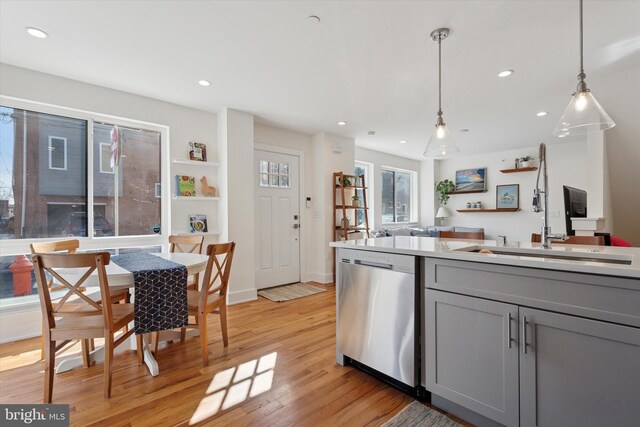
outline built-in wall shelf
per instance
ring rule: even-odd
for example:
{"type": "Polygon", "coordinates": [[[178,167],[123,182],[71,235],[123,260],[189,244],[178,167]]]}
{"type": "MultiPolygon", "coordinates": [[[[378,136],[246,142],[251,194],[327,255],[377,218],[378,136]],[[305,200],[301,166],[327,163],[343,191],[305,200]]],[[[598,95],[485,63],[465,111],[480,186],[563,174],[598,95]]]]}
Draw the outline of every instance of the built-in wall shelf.
{"type": "Polygon", "coordinates": [[[461,194],[480,193],[484,193],[488,191],[489,190],[484,189],[482,190],[476,190],[458,191],[454,191],[446,194],[452,195],[461,194]]]}
{"type": "Polygon", "coordinates": [[[525,168],[519,168],[509,169],[499,170],[503,173],[514,173],[525,172],[534,171],[538,169],[537,167],[529,167],[525,168]]]}
{"type": "Polygon", "coordinates": [[[201,201],[213,201],[220,200],[220,197],[215,197],[195,196],[173,196],[174,201],[175,200],[180,200],[201,201]]]}
{"type": "Polygon", "coordinates": [[[220,164],[216,162],[190,160],[186,159],[173,159],[172,163],[176,164],[185,165],[199,166],[212,167],[216,167],[220,166],[220,164]]]}
{"type": "Polygon", "coordinates": [[[495,209],[461,209],[457,210],[457,212],[464,213],[468,213],[489,212],[515,212],[521,210],[518,208],[499,208],[495,209]]]}

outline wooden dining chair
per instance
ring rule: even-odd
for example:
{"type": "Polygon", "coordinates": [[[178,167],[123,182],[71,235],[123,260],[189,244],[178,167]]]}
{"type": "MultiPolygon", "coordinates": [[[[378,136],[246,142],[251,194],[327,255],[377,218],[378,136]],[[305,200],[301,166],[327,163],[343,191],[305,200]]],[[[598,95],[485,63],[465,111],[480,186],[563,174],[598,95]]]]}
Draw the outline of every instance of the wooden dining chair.
{"type": "Polygon", "coordinates": [[[474,232],[466,232],[444,231],[439,231],[438,236],[440,238],[445,238],[468,239],[475,239],[484,240],[484,231],[474,232]]]}
{"type": "MultiPolygon", "coordinates": [[[[169,235],[169,241],[170,245],[169,249],[171,253],[188,253],[201,254],[204,237],[203,235],[191,235],[187,236],[169,235]]],[[[198,290],[199,278],[199,273],[197,273],[188,277],[187,289],[198,290]]]]}
{"type": "MultiPolygon", "coordinates": [[[[111,392],[113,355],[115,347],[123,343],[134,332],[133,328],[128,330],[127,325],[134,320],[133,304],[117,304],[107,303],[99,304],[90,298],[82,291],[83,285],[92,273],[96,272],[99,282],[102,302],[112,301],[105,267],[110,261],[110,253],[104,252],[83,254],[36,254],[32,257],[34,262],[42,313],[45,326],[45,368],[44,403],[51,403],[52,399],[55,358],[56,351],[74,339],[87,340],[97,338],[105,338],[104,365],[104,397],[109,399],[111,392]],[[53,276],[59,284],[67,290],[66,294],[57,301],[52,301],[46,274],[53,276]],[[115,333],[121,330],[126,330],[116,340],[115,333]],[[74,269],[65,271],[60,269],[74,269]]],[[[137,352],[138,362],[142,364],[142,335],[137,335],[137,352]]],[[[83,352],[83,358],[90,357],[83,352]]]]}
{"type": "MultiPolygon", "coordinates": [[[[80,244],[78,239],[63,240],[48,242],[42,242],[32,243],[30,247],[32,255],[38,253],[60,253],[75,254],[79,248],[80,244]]],[[[111,302],[114,303],[119,301],[130,302],[130,294],[127,288],[122,290],[112,291],[111,296],[111,302]]],[[[63,285],[56,283],[55,278],[52,276],[48,282],[49,292],[55,292],[61,290],[66,289],[63,285]]],[[[90,298],[100,304],[101,302],[101,295],[99,290],[86,295],[90,298]]],[[[44,323],[41,348],[41,360],[44,360],[44,323]]],[[[93,350],[93,341],[91,339],[89,349],[93,350]]]]}
{"type": "MultiPolygon", "coordinates": [[[[208,352],[208,343],[206,318],[208,314],[215,312],[219,313],[224,347],[228,347],[227,323],[226,308],[227,310],[226,296],[235,246],[235,241],[230,243],[212,244],[207,247],[208,260],[204,275],[202,286],[200,290],[187,290],[188,314],[196,321],[181,329],[181,342],[185,339],[187,328],[197,328],[199,333],[204,367],[209,364],[208,352]]],[[[159,332],[155,332],[154,340],[157,354],[157,345],[159,338],[159,332]]]]}
{"type": "MultiPolygon", "coordinates": [[[[604,246],[605,244],[604,236],[567,236],[566,240],[551,240],[551,243],[565,244],[584,245],[604,246]]],[[[536,233],[532,233],[531,238],[531,243],[541,243],[541,235],[536,233]]]]}

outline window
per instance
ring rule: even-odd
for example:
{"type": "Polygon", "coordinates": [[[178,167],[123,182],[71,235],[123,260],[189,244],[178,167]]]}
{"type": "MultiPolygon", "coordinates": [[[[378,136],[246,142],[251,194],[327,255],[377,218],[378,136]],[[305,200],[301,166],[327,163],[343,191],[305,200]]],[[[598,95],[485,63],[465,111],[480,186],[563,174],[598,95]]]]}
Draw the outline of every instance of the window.
{"type": "MultiPolygon", "coordinates": [[[[367,188],[364,190],[356,190],[358,197],[363,201],[363,193],[366,192],[367,203],[368,207],[368,212],[369,226],[372,227],[372,219],[374,218],[374,214],[372,208],[374,204],[372,198],[372,194],[373,183],[371,179],[372,174],[371,171],[374,164],[357,161],[356,160],[354,170],[354,175],[359,176],[364,175],[364,182],[367,188]]],[[[365,211],[359,208],[356,212],[356,226],[365,226],[365,211]]]]}
{"type": "Polygon", "coordinates": [[[119,165],[112,169],[110,146],[113,123],[98,122],[102,115],[4,98],[0,107],[0,241],[0,306],[22,303],[38,303],[33,272],[31,286],[14,287],[11,265],[19,254],[29,254],[29,244],[38,239],[80,238],[82,250],[100,250],[106,247],[130,250],[135,247],[161,247],[169,229],[168,224],[162,219],[168,216],[168,199],[163,183],[167,179],[168,171],[162,171],[162,153],[169,152],[165,137],[168,128],[149,124],[142,130],[136,122],[118,118],[119,136],[119,165]],[[161,234],[153,232],[161,225],[161,234]]]}
{"type": "Polygon", "coordinates": [[[49,160],[49,169],[60,170],[67,170],[67,138],[59,137],[49,136],[48,142],[49,160]]]}
{"type": "Polygon", "coordinates": [[[382,169],[382,220],[383,224],[396,223],[405,223],[413,221],[412,214],[412,195],[413,191],[412,184],[412,173],[405,171],[386,169],[382,169]]]}
{"type": "Polygon", "coordinates": [[[289,188],[289,164],[285,163],[281,163],[263,160],[260,160],[259,165],[259,187],[270,187],[289,188]]]}

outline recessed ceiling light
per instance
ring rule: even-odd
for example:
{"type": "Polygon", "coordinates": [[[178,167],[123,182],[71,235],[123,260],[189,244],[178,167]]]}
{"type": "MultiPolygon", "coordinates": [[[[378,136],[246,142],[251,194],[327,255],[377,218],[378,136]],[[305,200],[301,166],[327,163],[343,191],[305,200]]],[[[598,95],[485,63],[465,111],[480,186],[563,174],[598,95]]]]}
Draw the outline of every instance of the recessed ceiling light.
{"type": "Polygon", "coordinates": [[[460,129],[460,132],[464,133],[469,132],[469,129],[465,129],[467,128],[463,129],[460,129]]]}
{"type": "Polygon", "coordinates": [[[347,125],[347,122],[345,121],[339,121],[338,124],[338,126],[343,126],[347,125]]]}
{"type": "Polygon", "coordinates": [[[207,80],[199,80],[199,82],[198,82],[201,86],[205,86],[206,87],[211,85],[211,82],[207,80]]]}
{"type": "Polygon", "coordinates": [[[541,117],[545,116],[549,113],[545,111],[541,111],[537,113],[536,116],[541,117]]]}
{"type": "Polygon", "coordinates": [[[315,24],[320,23],[320,19],[319,16],[315,15],[310,15],[306,17],[307,22],[310,23],[315,24]]]}
{"type": "Polygon", "coordinates": [[[377,133],[374,131],[368,131],[368,135],[371,136],[373,136],[377,133]]]}
{"type": "Polygon", "coordinates": [[[402,144],[406,144],[408,142],[406,140],[402,140],[398,143],[402,144]]]}
{"type": "Polygon", "coordinates": [[[32,27],[26,27],[26,31],[32,36],[38,38],[45,38],[49,35],[47,33],[39,29],[32,27]]]}
{"type": "Polygon", "coordinates": [[[498,73],[499,78],[500,77],[507,77],[513,74],[514,71],[512,70],[505,70],[498,73]]]}
{"type": "Polygon", "coordinates": [[[566,133],[558,135],[559,138],[563,138],[567,136],[569,134],[566,133]]]}

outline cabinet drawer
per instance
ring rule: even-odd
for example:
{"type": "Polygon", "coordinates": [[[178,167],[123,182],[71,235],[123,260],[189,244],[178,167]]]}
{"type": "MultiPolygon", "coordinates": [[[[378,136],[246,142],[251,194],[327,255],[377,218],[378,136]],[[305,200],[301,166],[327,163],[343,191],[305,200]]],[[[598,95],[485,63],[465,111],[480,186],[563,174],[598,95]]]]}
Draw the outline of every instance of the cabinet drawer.
{"type": "Polygon", "coordinates": [[[553,311],[557,311],[590,318],[640,327],[640,280],[614,277],[561,272],[562,271],[547,270],[430,258],[423,258],[425,275],[425,287],[437,289],[553,311]]]}

